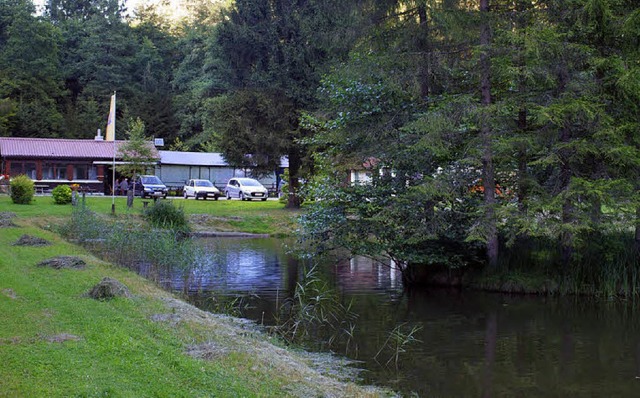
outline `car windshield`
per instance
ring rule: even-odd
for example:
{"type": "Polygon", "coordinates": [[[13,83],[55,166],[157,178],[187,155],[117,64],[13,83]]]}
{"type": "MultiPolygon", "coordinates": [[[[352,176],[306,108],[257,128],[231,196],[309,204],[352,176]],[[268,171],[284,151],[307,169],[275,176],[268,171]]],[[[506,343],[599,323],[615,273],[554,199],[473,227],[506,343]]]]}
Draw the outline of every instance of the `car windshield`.
{"type": "Polygon", "coordinates": [[[258,181],[251,179],[241,179],[237,181],[239,181],[241,185],[246,186],[261,186],[261,185],[258,181]]]}
{"type": "Polygon", "coordinates": [[[141,177],[141,180],[143,184],[156,185],[162,185],[162,183],[160,179],[158,177],[154,176],[144,176],[146,177],[141,177]]]}
{"type": "Polygon", "coordinates": [[[212,187],[213,185],[210,181],[206,180],[196,180],[195,182],[195,186],[204,187],[212,187]]]}

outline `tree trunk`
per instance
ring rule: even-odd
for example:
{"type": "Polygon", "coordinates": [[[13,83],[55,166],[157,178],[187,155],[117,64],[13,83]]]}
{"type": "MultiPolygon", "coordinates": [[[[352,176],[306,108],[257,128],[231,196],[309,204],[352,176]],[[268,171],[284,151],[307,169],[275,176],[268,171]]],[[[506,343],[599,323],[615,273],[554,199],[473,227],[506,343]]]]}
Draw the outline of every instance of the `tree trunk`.
{"type": "MultiPolygon", "coordinates": [[[[561,256],[563,275],[568,275],[571,258],[573,254],[573,247],[574,235],[570,228],[574,220],[574,207],[571,199],[568,196],[564,201],[562,208],[562,222],[563,228],[560,239],[561,247],[561,256]]],[[[567,149],[560,149],[560,159],[562,163],[562,167],[560,179],[561,187],[563,192],[567,192],[570,188],[571,176],[571,171],[569,163],[569,154],[567,149]]],[[[570,132],[568,127],[564,126],[561,130],[561,135],[560,139],[561,143],[568,143],[570,139],[570,132]]]]}
{"type": "MultiPolygon", "coordinates": [[[[487,256],[489,267],[497,268],[499,249],[497,230],[495,216],[495,189],[496,189],[492,147],[492,135],[490,126],[488,122],[486,112],[481,119],[481,132],[482,154],[484,201],[485,209],[486,242],[487,256]]],[[[481,27],[480,43],[481,47],[480,60],[480,78],[481,104],[485,109],[489,107],[491,103],[490,62],[489,48],[491,44],[491,33],[488,16],[489,10],[489,0],[480,0],[480,7],[481,17],[483,21],[481,27]]]]}
{"type": "MultiPolygon", "coordinates": [[[[568,194],[562,206],[561,223],[562,221],[562,230],[560,238],[561,252],[561,261],[562,271],[564,276],[568,275],[571,260],[573,253],[573,247],[574,235],[570,228],[574,220],[574,207],[571,199],[568,194]]],[[[558,152],[559,159],[561,164],[560,184],[561,194],[569,192],[572,173],[570,163],[570,151],[566,146],[571,140],[571,131],[568,125],[565,124],[561,126],[559,140],[561,148],[558,152]]],[[[569,74],[566,63],[562,62],[558,72],[558,98],[564,93],[569,80],[569,74]]]]}
{"type": "Polygon", "coordinates": [[[132,208],[133,206],[134,196],[134,192],[133,188],[130,188],[127,192],[127,206],[128,208],[132,208]]]}
{"type": "Polygon", "coordinates": [[[431,76],[431,50],[429,34],[429,26],[426,4],[419,4],[418,9],[419,22],[421,29],[418,39],[417,44],[418,49],[422,55],[421,57],[422,61],[419,65],[419,70],[418,72],[421,98],[425,99],[431,92],[431,84],[430,80],[431,76]]]}
{"type": "MultiPolygon", "coordinates": [[[[526,202],[528,194],[529,174],[528,176],[527,145],[525,142],[521,142],[517,145],[518,177],[518,188],[517,192],[518,208],[523,216],[527,210],[527,206],[526,202]]],[[[526,119],[527,115],[527,110],[524,106],[519,110],[518,119],[518,131],[520,134],[524,134],[527,127],[527,123],[526,119]]]]}
{"type": "Polygon", "coordinates": [[[635,247],[638,254],[640,254],[640,207],[637,207],[636,212],[636,216],[635,237],[635,247]]]}
{"type": "Polygon", "coordinates": [[[300,208],[301,202],[299,195],[299,174],[301,166],[301,160],[299,150],[300,149],[293,144],[288,154],[289,166],[289,175],[288,198],[286,208],[293,209],[300,208]]]}

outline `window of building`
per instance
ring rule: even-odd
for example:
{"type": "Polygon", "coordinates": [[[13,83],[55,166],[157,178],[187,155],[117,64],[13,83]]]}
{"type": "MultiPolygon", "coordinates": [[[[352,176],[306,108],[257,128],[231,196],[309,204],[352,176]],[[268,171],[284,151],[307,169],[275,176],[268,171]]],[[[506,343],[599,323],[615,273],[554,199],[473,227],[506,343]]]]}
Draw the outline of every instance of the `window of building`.
{"type": "Polygon", "coordinates": [[[77,180],[97,180],[97,170],[96,166],[92,165],[84,164],[78,164],[74,166],[74,173],[73,178],[77,180]]]}
{"type": "Polygon", "coordinates": [[[54,179],[54,165],[51,163],[43,163],[42,172],[42,178],[45,179],[54,179]]]}
{"type": "Polygon", "coordinates": [[[37,177],[36,166],[36,162],[24,162],[15,161],[11,162],[10,175],[13,177],[18,175],[25,174],[34,181],[37,177]]]}
{"type": "Polygon", "coordinates": [[[59,180],[67,180],[67,164],[62,162],[44,162],[42,166],[42,179],[59,180]]]}
{"type": "Polygon", "coordinates": [[[25,162],[25,167],[24,171],[27,176],[33,180],[36,180],[37,178],[36,163],[31,162],[27,162],[26,164],[25,162]]]}
{"type": "Polygon", "coordinates": [[[21,162],[12,162],[11,165],[10,170],[10,174],[13,178],[14,177],[18,175],[23,174],[23,163],[21,162]]]}
{"type": "Polygon", "coordinates": [[[74,173],[73,178],[75,180],[81,179],[83,180],[87,179],[88,174],[87,171],[87,166],[85,165],[75,165],[73,171],[74,169],[74,173]]]}
{"type": "Polygon", "coordinates": [[[66,172],[66,165],[58,164],[56,164],[54,170],[55,174],[54,175],[54,179],[62,180],[66,180],[67,179],[66,172]]]}

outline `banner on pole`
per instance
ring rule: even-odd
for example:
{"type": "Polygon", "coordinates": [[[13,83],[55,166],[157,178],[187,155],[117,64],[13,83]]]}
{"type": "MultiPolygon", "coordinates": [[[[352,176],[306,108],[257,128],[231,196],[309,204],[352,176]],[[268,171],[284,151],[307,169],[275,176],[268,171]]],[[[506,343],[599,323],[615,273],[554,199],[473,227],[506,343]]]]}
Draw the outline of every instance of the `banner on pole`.
{"type": "Polygon", "coordinates": [[[110,110],[106,130],[106,141],[115,141],[115,124],[116,102],[116,97],[114,93],[111,97],[110,110]]]}

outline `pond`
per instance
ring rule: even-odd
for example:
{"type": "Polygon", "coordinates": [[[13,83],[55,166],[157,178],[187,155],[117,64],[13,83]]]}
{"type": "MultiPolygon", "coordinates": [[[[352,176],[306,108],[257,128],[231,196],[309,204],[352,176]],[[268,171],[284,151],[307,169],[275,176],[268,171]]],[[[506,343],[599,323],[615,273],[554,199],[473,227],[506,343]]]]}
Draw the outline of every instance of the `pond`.
{"type": "MultiPolygon", "coordinates": [[[[305,346],[313,350],[329,350],[361,362],[363,383],[388,386],[406,396],[415,395],[427,397],[494,397],[498,396],[573,397],[640,397],[640,316],[634,303],[615,301],[600,301],[579,297],[567,298],[505,295],[441,289],[405,292],[402,288],[400,275],[386,265],[363,258],[337,259],[318,267],[316,278],[322,280],[349,312],[349,319],[325,334],[309,332],[305,346]]],[[[188,300],[202,309],[213,311],[225,310],[267,326],[275,324],[283,304],[294,295],[296,285],[311,267],[286,254],[282,240],[220,238],[200,240],[207,254],[192,271],[167,274],[162,283],[168,288],[188,295],[188,300]]]]}

